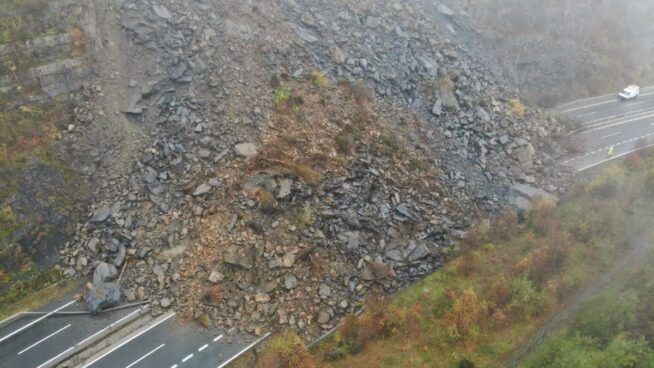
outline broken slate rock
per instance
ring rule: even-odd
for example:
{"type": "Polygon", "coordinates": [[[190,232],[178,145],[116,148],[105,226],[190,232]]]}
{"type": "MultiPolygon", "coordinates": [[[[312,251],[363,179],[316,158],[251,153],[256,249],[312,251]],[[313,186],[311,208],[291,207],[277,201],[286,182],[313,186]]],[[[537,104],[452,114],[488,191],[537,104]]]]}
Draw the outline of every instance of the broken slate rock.
{"type": "Polygon", "coordinates": [[[86,309],[92,314],[96,314],[100,311],[117,305],[120,301],[120,290],[118,285],[114,283],[101,283],[87,292],[85,298],[86,309]]]}
{"type": "Polygon", "coordinates": [[[224,262],[234,265],[249,269],[253,268],[254,258],[252,251],[249,247],[240,246],[236,245],[231,245],[223,254],[224,262]]]}
{"type": "Polygon", "coordinates": [[[116,266],[103,262],[101,262],[96,266],[93,277],[93,284],[97,286],[103,283],[108,280],[110,280],[117,276],[118,272],[116,266]]]}
{"type": "Polygon", "coordinates": [[[235,145],[234,149],[235,149],[236,154],[242,157],[249,158],[256,156],[258,152],[258,148],[256,144],[252,143],[242,143],[235,145]]]}

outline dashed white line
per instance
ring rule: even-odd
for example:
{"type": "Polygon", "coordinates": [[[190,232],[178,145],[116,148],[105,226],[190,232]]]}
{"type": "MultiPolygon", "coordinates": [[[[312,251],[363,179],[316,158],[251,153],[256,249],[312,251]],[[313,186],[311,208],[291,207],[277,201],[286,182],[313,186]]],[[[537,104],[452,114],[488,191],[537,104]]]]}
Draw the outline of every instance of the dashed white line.
{"type": "Polygon", "coordinates": [[[649,114],[651,115],[642,116],[635,118],[622,121],[619,121],[615,123],[606,125],[602,125],[588,130],[585,132],[589,132],[601,130],[617,126],[622,125],[633,122],[643,120],[654,117],[654,114],[649,114]]]}
{"type": "Polygon", "coordinates": [[[71,327],[71,324],[69,324],[64,327],[56,331],[40,340],[28,347],[17,353],[19,354],[16,355],[20,355],[40,344],[48,339],[65,330],[70,327],[71,327]]]}
{"type": "Polygon", "coordinates": [[[578,172],[584,171],[591,168],[618,158],[623,157],[630,154],[641,150],[647,148],[654,146],[654,144],[652,144],[621,154],[620,154],[592,164],[579,169],[578,172]]]}
{"type": "Polygon", "coordinates": [[[178,366],[179,365],[175,364],[174,365],[169,368],[178,368],[178,366]]]}
{"type": "Polygon", "coordinates": [[[208,344],[206,344],[204,345],[198,349],[198,352],[202,352],[204,350],[208,347],[208,344]]]}
{"type": "Polygon", "coordinates": [[[595,112],[591,112],[580,115],[579,117],[585,117],[594,115],[598,113],[597,111],[593,111],[595,112]]]}
{"type": "Polygon", "coordinates": [[[157,351],[165,346],[165,343],[164,343],[149,352],[138,359],[127,366],[126,367],[126,368],[130,368],[132,367],[149,356],[153,354],[157,351]]]}
{"type": "Polygon", "coordinates": [[[620,135],[622,135],[622,132],[618,132],[614,133],[601,137],[601,139],[604,139],[620,135]]]}
{"type": "Polygon", "coordinates": [[[182,359],[182,361],[183,363],[187,361],[193,357],[194,355],[192,352],[191,354],[182,359]]]}
{"type": "Polygon", "coordinates": [[[110,354],[114,351],[120,348],[148,331],[176,315],[174,312],[162,318],[152,325],[146,329],[139,332],[135,335],[118,345],[111,349],[89,363],[84,365],[82,368],[86,368],[92,365],[106,356],[110,354]]]}
{"type": "Polygon", "coordinates": [[[220,335],[216,337],[213,339],[213,342],[217,342],[219,340],[223,338],[223,335],[220,335]]]}
{"type": "MultiPolygon", "coordinates": [[[[612,99],[614,100],[606,101],[602,102],[584,106],[579,107],[565,110],[560,111],[563,113],[567,113],[588,108],[607,104],[611,103],[620,102],[620,100],[618,99],[612,99]]],[[[652,95],[654,94],[654,92],[650,92],[650,93],[641,94],[640,96],[642,97],[652,95]]]]}
{"type": "Polygon", "coordinates": [[[142,310],[142,308],[136,310],[124,317],[106,327],[90,336],[81,341],[55,356],[36,368],[43,368],[53,361],[59,358],[67,353],[72,350],[81,345],[90,339],[96,336],[109,328],[113,327],[113,326],[118,324],[124,320],[130,317],[134,314],[142,310]]]}
{"type": "Polygon", "coordinates": [[[129,314],[113,323],[106,327],[100,330],[76,344],[77,346],[81,345],[99,334],[112,327],[120,323],[124,320],[141,311],[141,309],[137,309],[129,314]]]}
{"type": "Polygon", "coordinates": [[[75,303],[76,301],[72,301],[50,312],[39,318],[20,328],[16,330],[1,338],[0,339],[0,343],[30,327],[47,318],[53,314],[58,312],[62,310],[75,303]]]}

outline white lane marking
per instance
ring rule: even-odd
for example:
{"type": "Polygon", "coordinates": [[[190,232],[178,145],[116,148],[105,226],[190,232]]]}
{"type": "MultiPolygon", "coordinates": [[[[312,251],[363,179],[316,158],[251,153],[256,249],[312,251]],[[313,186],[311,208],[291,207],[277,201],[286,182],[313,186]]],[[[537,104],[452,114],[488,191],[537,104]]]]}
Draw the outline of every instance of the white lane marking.
{"type": "Polygon", "coordinates": [[[630,104],[629,106],[633,106],[640,105],[646,102],[647,101],[638,101],[640,102],[635,102],[630,104]]]}
{"type": "Polygon", "coordinates": [[[39,318],[20,328],[16,330],[1,338],[0,339],[0,343],[17,334],[30,327],[47,318],[53,314],[58,312],[62,310],[75,303],[77,301],[72,301],[50,312],[39,318]]]}
{"type": "Polygon", "coordinates": [[[614,133],[601,137],[601,139],[604,139],[620,135],[622,135],[622,132],[618,132],[614,133]]]}
{"type": "Polygon", "coordinates": [[[142,310],[142,307],[115,322],[106,327],[90,336],[81,341],[55,356],[36,368],[42,368],[46,366],[53,361],[64,355],[70,351],[81,345],[85,342],[99,334],[107,329],[112,327],[116,325],[125,319],[128,318],[135,313],[137,313],[142,310]]]}
{"type": "Polygon", "coordinates": [[[636,118],[620,121],[617,122],[612,124],[607,125],[603,125],[589,130],[584,131],[589,132],[601,130],[613,127],[630,123],[637,121],[644,120],[649,118],[654,117],[654,113],[649,115],[641,116],[636,118]]]}
{"type": "Polygon", "coordinates": [[[182,359],[182,361],[183,363],[187,361],[192,358],[194,354],[192,352],[191,354],[182,359]]]}
{"type": "Polygon", "coordinates": [[[619,155],[614,156],[587,166],[582,168],[577,171],[581,172],[594,167],[610,161],[630,154],[650,147],[654,146],[654,144],[651,144],[619,155]]]}
{"type": "Polygon", "coordinates": [[[223,335],[220,335],[216,337],[213,339],[213,342],[217,342],[219,340],[223,338],[223,335]]]}
{"type": "Polygon", "coordinates": [[[94,337],[108,329],[118,324],[124,320],[141,311],[141,309],[137,309],[129,314],[113,323],[106,327],[100,330],[76,344],[76,346],[78,346],[93,338],[94,337]]]}
{"type": "Polygon", "coordinates": [[[618,114],[616,115],[603,117],[588,121],[582,122],[584,128],[588,128],[603,124],[623,118],[634,117],[643,115],[654,111],[654,106],[652,106],[647,108],[630,111],[626,113],[618,114]]]}
{"type": "Polygon", "coordinates": [[[198,349],[198,352],[201,352],[208,347],[208,344],[206,344],[204,345],[198,349]]]}
{"type": "Polygon", "coordinates": [[[223,368],[239,357],[244,353],[246,352],[258,344],[269,336],[271,335],[271,333],[267,333],[259,339],[252,343],[235,355],[234,355],[229,359],[225,362],[218,366],[217,368],[223,368]]]}
{"type": "Polygon", "coordinates": [[[17,355],[20,355],[40,344],[48,339],[65,330],[70,327],[71,327],[71,324],[69,324],[64,327],[56,331],[40,340],[26,348],[19,352],[18,353],[17,355]]]}
{"type": "Polygon", "coordinates": [[[179,365],[175,364],[174,365],[169,368],[177,368],[178,366],[179,365]]]}
{"type": "Polygon", "coordinates": [[[130,368],[154,353],[165,346],[165,343],[159,346],[141,357],[132,363],[127,366],[126,367],[126,368],[130,368]]]}
{"type": "Polygon", "coordinates": [[[595,112],[591,112],[583,114],[578,117],[582,118],[580,117],[585,117],[597,114],[599,112],[597,111],[593,111],[595,112]]]}
{"type": "Polygon", "coordinates": [[[85,364],[82,368],[86,368],[92,365],[103,358],[135,339],[164,322],[177,314],[174,312],[164,317],[146,329],[141,331],[127,340],[116,346],[103,354],[89,363],[85,364]]]}
{"type": "Polygon", "coordinates": [[[63,355],[74,349],[74,347],[71,347],[56,356],[38,366],[37,368],[43,368],[47,366],[53,361],[63,355]]]}
{"type": "MultiPolygon", "coordinates": [[[[621,102],[620,100],[616,98],[616,99],[593,104],[579,107],[560,111],[560,112],[565,113],[567,113],[592,107],[594,107],[617,102],[621,102]]],[[[649,93],[641,94],[640,97],[652,95],[654,95],[654,91],[649,93]]]]}

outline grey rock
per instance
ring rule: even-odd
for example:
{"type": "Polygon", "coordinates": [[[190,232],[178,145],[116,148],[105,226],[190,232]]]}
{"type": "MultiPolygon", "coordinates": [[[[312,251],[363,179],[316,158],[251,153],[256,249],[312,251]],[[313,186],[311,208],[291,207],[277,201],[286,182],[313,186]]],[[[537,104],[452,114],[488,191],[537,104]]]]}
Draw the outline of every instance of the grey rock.
{"type": "Polygon", "coordinates": [[[246,246],[232,245],[223,253],[223,257],[225,262],[230,264],[239,266],[248,269],[252,269],[254,262],[254,256],[251,248],[246,246]]]}
{"type": "Polygon", "coordinates": [[[318,293],[321,298],[327,298],[330,296],[331,296],[332,291],[330,287],[329,286],[325,284],[321,284],[319,287],[318,293]]]}
{"type": "Polygon", "coordinates": [[[454,15],[454,11],[444,4],[439,4],[438,9],[439,12],[447,16],[452,16],[454,15]]]}
{"type": "Polygon", "coordinates": [[[235,149],[236,154],[242,157],[250,158],[256,156],[258,152],[258,148],[256,144],[252,143],[242,143],[235,145],[234,149],[235,149]]]}
{"type": "Polygon", "coordinates": [[[126,253],[126,249],[124,245],[119,243],[118,250],[113,263],[116,267],[120,267],[123,263],[125,259],[126,253]]]}
{"type": "Polygon", "coordinates": [[[257,293],[256,295],[255,293],[254,299],[256,303],[262,304],[270,302],[270,297],[268,294],[264,293],[257,293]]]}
{"type": "Polygon", "coordinates": [[[114,283],[100,283],[92,289],[87,291],[85,297],[85,304],[88,311],[92,314],[96,314],[100,311],[117,305],[120,301],[121,294],[119,286],[114,283]]]}
{"type": "Polygon", "coordinates": [[[365,22],[365,26],[368,28],[372,28],[370,29],[377,28],[380,24],[381,26],[381,19],[377,17],[369,16],[367,16],[365,22]]]}
{"type": "Polygon", "coordinates": [[[100,239],[94,237],[90,239],[89,239],[87,243],[87,248],[94,254],[96,254],[98,251],[97,246],[100,242],[100,239]]]}
{"type": "Polygon", "coordinates": [[[436,116],[441,116],[443,110],[443,106],[442,101],[440,98],[437,98],[432,108],[431,112],[436,116]]]}
{"type": "Polygon", "coordinates": [[[208,193],[212,190],[212,186],[208,184],[204,183],[203,183],[196,188],[193,193],[193,196],[201,196],[208,193]]]}
{"type": "Polygon", "coordinates": [[[279,181],[279,189],[277,195],[277,199],[283,199],[287,198],[290,194],[292,189],[293,184],[293,180],[285,178],[279,181]]]}
{"type": "Polygon", "coordinates": [[[162,308],[166,309],[171,306],[172,303],[170,299],[171,298],[165,297],[160,300],[160,304],[162,308]]]}
{"type": "Polygon", "coordinates": [[[221,273],[217,271],[212,271],[210,275],[209,276],[208,280],[213,283],[218,283],[224,280],[224,275],[221,273]]]}
{"type": "Polygon", "coordinates": [[[97,286],[107,281],[112,279],[117,276],[118,272],[117,268],[113,265],[104,262],[100,262],[95,268],[93,278],[93,284],[97,286]]]}
{"type": "Polygon", "coordinates": [[[91,220],[93,222],[99,223],[103,222],[108,219],[111,215],[112,211],[110,207],[109,206],[105,206],[95,211],[91,220]]]}
{"type": "Polygon", "coordinates": [[[290,273],[284,277],[284,286],[288,291],[297,287],[298,283],[297,277],[294,274],[290,273]]]}
{"type": "Polygon", "coordinates": [[[331,321],[331,316],[329,312],[325,311],[320,311],[318,316],[317,321],[318,323],[323,325],[329,323],[330,319],[331,321]]]}
{"type": "Polygon", "coordinates": [[[156,15],[166,20],[168,20],[172,18],[172,14],[165,6],[161,5],[153,5],[153,9],[156,15]]]}
{"type": "Polygon", "coordinates": [[[287,268],[292,268],[295,263],[296,259],[296,255],[290,252],[284,255],[282,259],[282,267],[287,268]]]}
{"type": "Polygon", "coordinates": [[[351,250],[355,250],[359,248],[360,244],[360,233],[356,231],[347,231],[349,232],[345,232],[338,235],[338,239],[346,245],[347,249],[351,250]]]}

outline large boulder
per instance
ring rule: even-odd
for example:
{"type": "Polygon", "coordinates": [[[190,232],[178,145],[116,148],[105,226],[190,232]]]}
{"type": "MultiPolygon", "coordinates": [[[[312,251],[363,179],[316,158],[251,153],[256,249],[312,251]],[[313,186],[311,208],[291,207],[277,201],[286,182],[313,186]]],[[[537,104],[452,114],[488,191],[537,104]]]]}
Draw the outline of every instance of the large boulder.
{"type": "Polygon", "coordinates": [[[103,262],[100,262],[95,268],[93,279],[93,284],[97,286],[105,282],[114,278],[118,274],[118,270],[114,265],[103,262]]]}
{"type": "Polygon", "coordinates": [[[121,294],[118,284],[112,283],[102,283],[88,290],[85,297],[85,302],[87,310],[92,314],[96,314],[103,310],[117,305],[120,301],[121,294]]]}

